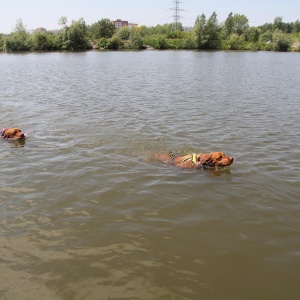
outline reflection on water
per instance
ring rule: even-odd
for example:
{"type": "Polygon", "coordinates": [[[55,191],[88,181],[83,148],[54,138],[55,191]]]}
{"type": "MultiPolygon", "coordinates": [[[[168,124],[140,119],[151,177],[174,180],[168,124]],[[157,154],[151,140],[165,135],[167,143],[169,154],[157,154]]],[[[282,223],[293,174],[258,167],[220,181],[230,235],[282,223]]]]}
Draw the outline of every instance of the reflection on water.
{"type": "Polygon", "coordinates": [[[18,126],[28,134],[28,140],[22,142],[1,140],[0,164],[1,258],[0,292],[3,299],[256,299],[298,299],[300,295],[299,284],[299,177],[300,173],[299,72],[300,56],[296,53],[213,52],[178,51],[104,52],[94,51],[85,53],[1,54],[0,101],[1,127],[18,126]],[[183,170],[153,161],[155,154],[171,151],[183,153],[221,151],[234,157],[235,161],[230,167],[200,170],[183,170]]]}
{"type": "Polygon", "coordinates": [[[26,143],[26,140],[21,140],[9,139],[5,139],[5,141],[11,144],[12,144],[13,147],[24,147],[26,143]]]}

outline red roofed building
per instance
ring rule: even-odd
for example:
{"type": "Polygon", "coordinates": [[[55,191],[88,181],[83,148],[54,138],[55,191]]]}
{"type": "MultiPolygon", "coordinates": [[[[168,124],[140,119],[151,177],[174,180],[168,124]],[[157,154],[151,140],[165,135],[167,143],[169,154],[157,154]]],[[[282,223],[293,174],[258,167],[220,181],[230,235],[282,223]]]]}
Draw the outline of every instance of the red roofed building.
{"type": "Polygon", "coordinates": [[[128,26],[128,21],[123,21],[120,19],[115,20],[117,21],[112,21],[112,23],[116,26],[114,27],[119,28],[123,27],[128,26]]]}
{"type": "Polygon", "coordinates": [[[126,27],[136,27],[139,25],[135,23],[130,23],[127,21],[123,21],[120,19],[115,20],[117,21],[112,21],[112,22],[115,26],[115,27],[119,29],[119,28],[126,27]]]}

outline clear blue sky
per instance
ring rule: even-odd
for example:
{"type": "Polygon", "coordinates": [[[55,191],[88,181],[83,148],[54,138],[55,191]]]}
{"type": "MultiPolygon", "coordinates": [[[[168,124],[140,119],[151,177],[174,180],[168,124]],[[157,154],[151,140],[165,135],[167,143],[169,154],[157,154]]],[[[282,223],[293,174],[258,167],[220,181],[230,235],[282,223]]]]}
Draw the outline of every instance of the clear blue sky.
{"type": "MultiPolygon", "coordinates": [[[[103,18],[107,18],[114,20],[118,18],[143,25],[152,26],[159,24],[171,23],[173,14],[174,2],[171,0],[151,0],[147,1],[139,0],[0,0],[0,33],[10,33],[14,28],[17,20],[21,19],[28,30],[34,29],[38,27],[44,27],[49,30],[58,28],[58,21],[63,16],[68,17],[68,25],[73,20],[77,20],[82,17],[88,25],[94,23],[103,18]]],[[[248,17],[250,26],[257,26],[266,23],[272,23],[275,17],[279,16],[283,17],[283,22],[293,22],[300,18],[300,0],[195,0],[180,0],[180,9],[181,21],[184,26],[193,26],[198,15],[205,14],[207,18],[215,11],[217,15],[219,23],[224,22],[230,12],[243,14],[248,17]]]]}

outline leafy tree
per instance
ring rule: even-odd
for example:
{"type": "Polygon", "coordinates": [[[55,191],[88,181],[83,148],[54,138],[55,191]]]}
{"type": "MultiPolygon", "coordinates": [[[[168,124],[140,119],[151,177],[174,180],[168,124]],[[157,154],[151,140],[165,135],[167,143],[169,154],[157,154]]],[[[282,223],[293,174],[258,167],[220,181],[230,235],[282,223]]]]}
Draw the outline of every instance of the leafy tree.
{"type": "Polygon", "coordinates": [[[143,44],[139,28],[131,28],[126,26],[119,29],[117,31],[114,36],[115,36],[119,38],[123,41],[128,41],[126,42],[125,43],[125,47],[129,49],[141,49],[143,48],[143,44]]]}
{"type": "Polygon", "coordinates": [[[87,28],[85,22],[83,18],[82,18],[77,21],[73,21],[70,27],[68,28],[67,33],[68,37],[67,44],[66,46],[68,50],[83,50],[91,48],[86,39],[87,28]]]}
{"type": "Polygon", "coordinates": [[[194,30],[196,38],[197,48],[201,49],[204,48],[207,43],[208,38],[205,31],[206,21],[206,17],[203,12],[203,14],[202,15],[197,17],[195,24],[194,30]]]}
{"type": "Polygon", "coordinates": [[[26,28],[23,24],[22,19],[18,19],[20,20],[17,20],[14,33],[18,36],[19,39],[20,37],[20,40],[26,41],[28,35],[26,29],[26,28]]]}
{"type": "Polygon", "coordinates": [[[228,49],[231,50],[239,50],[243,49],[243,44],[245,40],[244,36],[240,35],[236,34],[238,33],[235,33],[231,34],[227,42],[228,44],[228,49]]]}
{"type": "Polygon", "coordinates": [[[186,34],[186,38],[185,38],[183,47],[186,49],[195,49],[197,44],[197,42],[194,34],[192,33],[194,32],[189,32],[186,34]]]}
{"type": "Polygon", "coordinates": [[[140,35],[143,37],[148,34],[149,34],[149,30],[147,26],[143,25],[140,27],[139,26],[140,35]]]}
{"type": "Polygon", "coordinates": [[[270,23],[266,23],[263,25],[257,27],[261,30],[262,35],[263,34],[266,32],[272,32],[273,30],[273,25],[270,23]]]}
{"type": "Polygon", "coordinates": [[[288,51],[292,44],[289,35],[288,35],[284,33],[280,30],[276,29],[274,33],[273,32],[273,37],[274,49],[277,51],[288,51]]]}
{"type": "Polygon", "coordinates": [[[167,35],[168,38],[171,39],[179,39],[184,37],[184,33],[183,30],[172,30],[174,31],[170,31],[167,35]]]}
{"type": "Polygon", "coordinates": [[[233,17],[233,13],[231,11],[227,18],[225,22],[224,28],[225,34],[225,38],[229,37],[233,31],[234,23],[233,17]]]}
{"type": "Polygon", "coordinates": [[[3,51],[4,39],[1,33],[0,35],[0,51],[3,51]]]}
{"type": "Polygon", "coordinates": [[[170,23],[170,27],[171,31],[181,31],[185,30],[183,28],[183,26],[181,22],[176,22],[171,24],[170,23]]]}
{"type": "Polygon", "coordinates": [[[256,27],[249,27],[251,28],[247,28],[245,32],[245,39],[248,41],[256,43],[259,39],[260,33],[261,35],[261,30],[256,27]]]}
{"type": "Polygon", "coordinates": [[[153,35],[169,35],[171,33],[172,29],[172,24],[167,24],[161,25],[159,24],[154,27],[150,27],[149,30],[148,34],[153,35]]]}
{"type": "Polygon", "coordinates": [[[156,44],[155,48],[158,49],[166,49],[168,48],[168,44],[165,36],[163,35],[159,35],[156,40],[156,44]]]}
{"type": "Polygon", "coordinates": [[[129,44],[129,48],[132,49],[142,49],[143,47],[143,42],[139,32],[135,30],[132,30],[131,35],[130,33],[129,44]]]}
{"type": "Polygon", "coordinates": [[[293,23],[293,27],[292,32],[295,33],[300,33],[300,21],[298,20],[297,20],[293,23]]]}
{"type": "Polygon", "coordinates": [[[62,43],[60,37],[61,36],[57,33],[52,32],[48,32],[46,33],[48,45],[48,50],[61,50],[62,48],[62,43]]]}
{"type": "Polygon", "coordinates": [[[107,42],[106,49],[111,49],[116,50],[123,46],[124,44],[120,38],[116,36],[112,36],[114,37],[108,39],[107,42]]]}
{"type": "Polygon", "coordinates": [[[111,50],[117,50],[124,46],[124,44],[122,40],[117,36],[114,36],[110,38],[106,38],[104,37],[100,38],[98,42],[98,46],[102,49],[111,50]]]}
{"type": "Polygon", "coordinates": [[[33,41],[33,50],[40,50],[44,51],[46,50],[50,50],[49,47],[50,49],[47,36],[45,33],[37,32],[35,32],[32,39],[33,41]]]}
{"type": "Polygon", "coordinates": [[[117,36],[123,40],[128,40],[131,34],[131,28],[127,27],[129,26],[126,26],[119,28],[116,33],[117,36]]]}
{"type": "Polygon", "coordinates": [[[67,22],[68,20],[66,16],[62,16],[58,22],[59,25],[63,27],[66,27],[67,26],[67,22]]]}
{"type": "Polygon", "coordinates": [[[278,30],[279,30],[283,31],[285,26],[284,25],[283,20],[282,22],[283,18],[279,16],[278,16],[274,19],[273,26],[273,31],[278,30]]]}
{"type": "Polygon", "coordinates": [[[111,38],[116,31],[116,28],[112,22],[108,19],[101,19],[101,20],[91,25],[89,29],[91,36],[94,39],[98,39],[103,37],[107,38],[111,38]]]}
{"type": "Polygon", "coordinates": [[[156,49],[168,49],[169,45],[168,43],[165,35],[152,35],[145,37],[143,40],[144,44],[149,45],[155,48],[156,49]]]}
{"type": "Polygon", "coordinates": [[[207,38],[206,48],[212,49],[216,49],[219,48],[220,44],[219,27],[217,18],[217,14],[214,12],[213,12],[210,18],[207,20],[205,28],[205,31],[207,38]]]}
{"type": "Polygon", "coordinates": [[[100,38],[98,42],[98,47],[102,48],[103,49],[107,49],[108,39],[103,37],[104,38],[100,38]]]}
{"type": "Polygon", "coordinates": [[[170,28],[166,28],[166,25],[164,25],[164,26],[159,24],[154,27],[152,27],[152,34],[160,34],[160,35],[168,33],[170,30],[170,28]]]}
{"type": "Polygon", "coordinates": [[[216,49],[220,47],[221,41],[220,43],[219,27],[217,19],[217,15],[214,11],[210,18],[206,21],[206,17],[203,13],[202,15],[197,17],[195,25],[194,30],[196,37],[197,44],[197,48],[202,49],[216,49]]]}
{"type": "Polygon", "coordinates": [[[284,23],[282,17],[279,16],[275,18],[273,22],[273,31],[277,30],[276,29],[280,30],[285,33],[292,33],[293,31],[293,23],[284,23]]]}
{"type": "Polygon", "coordinates": [[[238,33],[236,34],[240,35],[244,34],[246,29],[249,27],[248,22],[249,22],[247,17],[245,15],[235,14],[233,17],[233,31],[231,32],[238,33]]]}
{"type": "Polygon", "coordinates": [[[272,39],[272,31],[270,30],[268,30],[266,31],[260,35],[259,40],[261,42],[266,43],[271,41],[272,39]]]}
{"type": "Polygon", "coordinates": [[[28,37],[29,36],[23,23],[21,19],[19,19],[16,23],[15,29],[13,33],[12,33],[7,37],[6,38],[3,45],[4,51],[27,51],[31,49],[27,43],[28,37]]]}
{"type": "Polygon", "coordinates": [[[67,36],[66,35],[68,27],[67,25],[67,21],[68,21],[66,16],[62,16],[58,22],[58,24],[62,27],[60,31],[60,35],[61,43],[66,43],[67,36]]]}

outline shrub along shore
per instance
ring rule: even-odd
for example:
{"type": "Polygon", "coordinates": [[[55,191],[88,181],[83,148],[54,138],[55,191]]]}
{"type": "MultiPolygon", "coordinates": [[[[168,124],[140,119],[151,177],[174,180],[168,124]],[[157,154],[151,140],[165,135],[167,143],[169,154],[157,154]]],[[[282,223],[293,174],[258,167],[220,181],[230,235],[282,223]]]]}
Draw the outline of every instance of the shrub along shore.
{"type": "Polygon", "coordinates": [[[171,49],[236,50],[289,51],[300,51],[300,20],[286,24],[281,17],[276,17],[272,23],[268,23],[257,27],[249,26],[248,18],[244,15],[230,13],[224,22],[218,23],[217,15],[215,11],[208,19],[204,14],[198,16],[193,28],[183,28],[182,23],[158,25],[153,27],[141,26],[116,28],[109,19],[102,19],[88,26],[82,18],[67,25],[67,17],[62,17],[58,23],[61,29],[50,31],[40,28],[31,33],[27,31],[21,19],[17,21],[13,32],[6,35],[0,33],[0,51],[8,52],[23,51],[47,51],[103,49],[105,50],[140,49],[152,48],[157,49],[171,49]]]}

